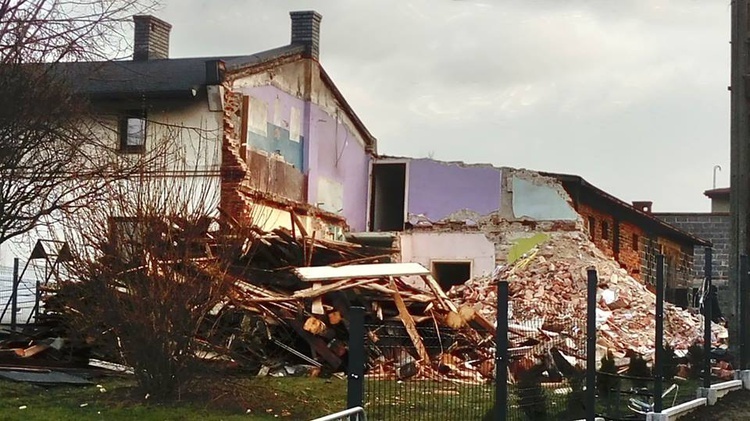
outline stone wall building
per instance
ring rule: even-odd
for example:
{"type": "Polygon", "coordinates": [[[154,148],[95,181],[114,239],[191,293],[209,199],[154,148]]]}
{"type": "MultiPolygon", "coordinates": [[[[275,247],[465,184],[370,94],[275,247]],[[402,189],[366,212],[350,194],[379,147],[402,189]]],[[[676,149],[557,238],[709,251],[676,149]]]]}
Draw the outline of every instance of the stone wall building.
{"type": "MultiPolygon", "coordinates": [[[[711,212],[685,213],[654,213],[655,216],[672,225],[691,233],[712,243],[712,277],[718,289],[718,297],[721,308],[728,309],[727,292],[729,273],[729,243],[730,239],[729,188],[719,188],[705,191],[704,195],[711,199],[711,212]]],[[[697,292],[704,278],[705,252],[705,247],[696,246],[693,251],[692,269],[691,271],[692,281],[691,285],[693,293],[697,292]]]]}

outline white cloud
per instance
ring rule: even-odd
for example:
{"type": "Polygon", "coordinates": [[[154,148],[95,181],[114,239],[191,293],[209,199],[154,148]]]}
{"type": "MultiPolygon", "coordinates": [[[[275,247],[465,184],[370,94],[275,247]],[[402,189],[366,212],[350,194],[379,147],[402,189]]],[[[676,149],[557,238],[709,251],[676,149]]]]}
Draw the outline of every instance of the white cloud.
{"type": "MultiPolygon", "coordinates": [[[[431,151],[439,159],[461,159],[576,173],[624,200],[653,199],[657,210],[707,210],[709,201],[700,194],[710,186],[712,165],[719,164],[728,169],[729,2],[646,0],[599,1],[573,0],[486,0],[466,1],[434,0],[305,1],[167,0],[162,16],[173,24],[172,55],[183,56],[251,53],[289,43],[289,11],[314,8],[322,13],[321,61],[370,130],[379,138],[381,153],[424,156],[431,151]]],[[[718,176],[723,185],[728,182],[728,170],[718,176]]]]}

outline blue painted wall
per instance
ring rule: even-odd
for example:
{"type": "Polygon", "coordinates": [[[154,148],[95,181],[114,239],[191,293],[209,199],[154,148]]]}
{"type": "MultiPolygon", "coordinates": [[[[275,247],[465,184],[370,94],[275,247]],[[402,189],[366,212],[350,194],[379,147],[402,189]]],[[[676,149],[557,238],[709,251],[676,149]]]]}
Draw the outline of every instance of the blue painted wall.
{"type": "Polygon", "coordinates": [[[285,161],[304,172],[303,163],[303,147],[305,139],[300,135],[299,141],[290,140],[290,133],[288,129],[276,126],[267,122],[267,137],[254,132],[248,132],[248,146],[254,149],[264,151],[270,154],[279,153],[284,157],[285,161]]]}

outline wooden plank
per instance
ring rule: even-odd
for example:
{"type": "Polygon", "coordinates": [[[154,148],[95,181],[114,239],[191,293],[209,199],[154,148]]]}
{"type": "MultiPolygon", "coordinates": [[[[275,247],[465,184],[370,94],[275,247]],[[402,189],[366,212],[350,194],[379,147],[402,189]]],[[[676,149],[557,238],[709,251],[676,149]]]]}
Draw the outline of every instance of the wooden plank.
{"type": "Polygon", "coordinates": [[[298,299],[305,298],[311,298],[325,294],[334,291],[341,291],[353,288],[373,282],[378,281],[375,279],[366,279],[353,282],[349,280],[344,280],[318,288],[315,287],[299,290],[293,293],[292,298],[298,299]]]}
{"type": "Polygon", "coordinates": [[[415,347],[420,358],[424,364],[429,365],[430,363],[430,359],[422,340],[416,328],[415,323],[411,315],[408,311],[404,302],[394,282],[391,278],[390,287],[393,293],[393,298],[400,315],[401,320],[405,327],[415,347]]]}
{"type": "Polygon", "coordinates": [[[290,214],[294,223],[297,227],[297,228],[300,232],[301,236],[305,239],[308,235],[307,231],[301,221],[293,210],[294,209],[290,209],[290,214]]]}
{"type": "Polygon", "coordinates": [[[472,321],[472,325],[475,323],[484,330],[493,335],[496,331],[495,325],[478,312],[476,312],[473,317],[471,321],[472,321]]]}
{"type": "Polygon", "coordinates": [[[307,251],[308,251],[308,255],[306,257],[306,266],[308,267],[312,266],[312,260],[315,247],[315,241],[316,231],[313,231],[312,236],[310,241],[310,245],[307,251]]]}
{"type": "Polygon", "coordinates": [[[436,296],[438,300],[438,302],[444,310],[450,311],[458,313],[458,309],[456,305],[451,302],[449,298],[445,293],[437,282],[432,276],[428,275],[420,276],[430,288],[436,296]]]}
{"type": "MultiPolygon", "coordinates": [[[[321,315],[326,314],[323,307],[321,294],[317,294],[316,298],[313,301],[311,308],[312,313],[317,315],[321,315]]],[[[322,287],[322,283],[318,282],[312,284],[312,291],[320,290],[322,287]]]]}
{"type": "Polygon", "coordinates": [[[306,340],[313,350],[329,364],[334,370],[339,368],[342,362],[340,358],[329,349],[325,341],[304,330],[302,323],[296,320],[291,320],[290,323],[295,330],[302,338],[306,340]]]}
{"type": "Polygon", "coordinates": [[[392,256],[387,254],[386,255],[382,255],[367,257],[346,261],[335,263],[328,265],[331,267],[338,267],[350,265],[355,264],[360,264],[365,263],[376,262],[381,259],[389,258],[392,256]]]}
{"type": "Polygon", "coordinates": [[[290,214],[291,224],[291,233],[293,238],[296,238],[296,225],[294,216],[294,212],[293,208],[289,207],[288,210],[290,214]]]}
{"type": "Polygon", "coordinates": [[[418,263],[375,263],[373,264],[368,264],[341,266],[336,267],[330,266],[302,267],[294,269],[295,274],[303,281],[309,282],[324,281],[334,281],[344,279],[381,277],[382,278],[418,275],[425,275],[430,272],[418,263]]]}

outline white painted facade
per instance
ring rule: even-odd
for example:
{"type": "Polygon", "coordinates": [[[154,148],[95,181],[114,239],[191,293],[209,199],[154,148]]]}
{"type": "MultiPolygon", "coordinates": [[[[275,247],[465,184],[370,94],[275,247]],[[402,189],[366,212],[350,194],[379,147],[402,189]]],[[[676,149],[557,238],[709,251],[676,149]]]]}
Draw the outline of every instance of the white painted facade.
{"type": "Polygon", "coordinates": [[[418,263],[432,270],[433,263],[440,262],[471,262],[471,277],[490,275],[495,267],[495,246],[482,232],[421,232],[415,231],[400,233],[399,238],[402,262],[411,262],[418,263]]]}
{"type": "MultiPolygon", "coordinates": [[[[118,153],[115,159],[132,162],[149,160],[158,155],[132,179],[112,184],[97,202],[99,208],[91,207],[81,210],[75,217],[76,223],[85,228],[87,223],[100,225],[107,222],[100,218],[107,214],[111,216],[127,216],[143,202],[151,203],[158,201],[185,208],[191,211],[202,209],[215,213],[219,202],[221,180],[220,176],[222,133],[222,113],[209,111],[208,102],[204,99],[163,101],[157,100],[148,103],[146,137],[146,149],[145,153],[118,153]]],[[[56,222],[49,227],[41,227],[27,234],[15,238],[0,246],[0,266],[11,267],[15,257],[20,258],[23,265],[37,239],[69,239],[76,236],[56,222]]],[[[100,139],[105,141],[115,150],[119,149],[118,118],[118,103],[107,103],[102,108],[102,113],[97,122],[100,139]]],[[[107,152],[91,150],[91,152],[103,157],[107,152]]]]}

